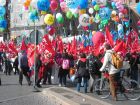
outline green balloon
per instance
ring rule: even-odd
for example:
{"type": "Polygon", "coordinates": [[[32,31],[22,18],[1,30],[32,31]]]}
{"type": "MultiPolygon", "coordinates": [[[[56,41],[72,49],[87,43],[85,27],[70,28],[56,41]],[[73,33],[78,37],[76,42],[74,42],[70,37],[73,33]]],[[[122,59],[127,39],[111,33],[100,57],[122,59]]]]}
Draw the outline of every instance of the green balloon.
{"type": "Polygon", "coordinates": [[[69,19],[71,19],[73,15],[71,11],[69,11],[66,13],[66,17],[69,19]]]}
{"type": "Polygon", "coordinates": [[[98,11],[100,9],[99,5],[95,5],[94,8],[95,11],[98,11]]]}
{"type": "Polygon", "coordinates": [[[0,32],[3,32],[5,29],[4,28],[0,28],[0,32]]]}
{"type": "Polygon", "coordinates": [[[79,15],[75,13],[74,16],[76,18],[78,18],[79,15]]]}
{"type": "Polygon", "coordinates": [[[0,16],[0,20],[4,20],[4,17],[2,16],[0,16]]]}
{"type": "Polygon", "coordinates": [[[61,24],[64,22],[64,18],[62,17],[58,17],[57,20],[58,23],[61,24]]]}

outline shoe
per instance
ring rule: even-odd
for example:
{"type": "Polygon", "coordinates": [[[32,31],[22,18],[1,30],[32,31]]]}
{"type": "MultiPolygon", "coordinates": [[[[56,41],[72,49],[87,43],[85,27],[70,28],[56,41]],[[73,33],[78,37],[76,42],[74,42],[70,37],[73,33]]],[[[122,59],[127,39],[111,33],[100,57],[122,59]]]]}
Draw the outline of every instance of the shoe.
{"type": "Polygon", "coordinates": [[[117,101],[117,97],[113,97],[113,101],[117,101]]]}
{"type": "Polygon", "coordinates": [[[39,83],[37,86],[38,88],[42,88],[42,87],[39,83]]]}
{"type": "Polygon", "coordinates": [[[60,85],[59,83],[59,87],[62,87],[61,83],[60,85]]]}
{"type": "Polygon", "coordinates": [[[22,85],[22,82],[19,82],[20,85],[22,85]]]}
{"type": "Polygon", "coordinates": [[[30,86],[32,82],[30,80],[28,83],[29,87],[30,86]]]}

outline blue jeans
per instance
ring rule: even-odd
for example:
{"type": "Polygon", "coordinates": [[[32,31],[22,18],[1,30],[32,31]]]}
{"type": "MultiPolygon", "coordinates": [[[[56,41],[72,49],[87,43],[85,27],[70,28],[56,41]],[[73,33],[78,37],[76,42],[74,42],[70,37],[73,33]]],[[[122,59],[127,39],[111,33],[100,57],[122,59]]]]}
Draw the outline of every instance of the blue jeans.
{"type": "Polygon", "coordinates": [[[83,83],[84,89],[84,93],[87,93],[88,81],[88,79],[84,77],[78,77],[80,78],[76,78],[78,79],[77,87],[77,91],[80,92],[80,90],[82,79],[83,78],[83,83]]]}

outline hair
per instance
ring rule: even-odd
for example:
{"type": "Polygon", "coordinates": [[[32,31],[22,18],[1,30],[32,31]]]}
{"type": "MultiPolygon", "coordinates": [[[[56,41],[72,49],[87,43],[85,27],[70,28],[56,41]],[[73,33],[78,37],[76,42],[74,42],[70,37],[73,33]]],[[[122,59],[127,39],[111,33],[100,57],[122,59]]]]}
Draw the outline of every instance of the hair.
{"type": "Polygon", "coordinates": [[[81,53],[80,57],[82,58],[86,58],[86,54],[85,53],[81,53]]]}
{"type": "Polygon", "coordinates": [[[106,43],[105,42],[104,47],[108,50],[112,49],[111,48],[110,44],[106,43]]]}

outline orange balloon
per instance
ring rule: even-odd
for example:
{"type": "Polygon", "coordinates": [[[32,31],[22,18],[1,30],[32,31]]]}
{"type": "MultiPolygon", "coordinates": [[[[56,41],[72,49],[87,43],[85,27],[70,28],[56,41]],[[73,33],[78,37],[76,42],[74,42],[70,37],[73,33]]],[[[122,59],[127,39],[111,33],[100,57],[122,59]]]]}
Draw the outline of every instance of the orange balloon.
{"type": "Polygon", "coordinates": [[[24,6],[27,7],[29,7],[30,3],[31,2],[26,2],[28,1],[24,2],[24,6]]]}

